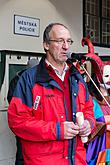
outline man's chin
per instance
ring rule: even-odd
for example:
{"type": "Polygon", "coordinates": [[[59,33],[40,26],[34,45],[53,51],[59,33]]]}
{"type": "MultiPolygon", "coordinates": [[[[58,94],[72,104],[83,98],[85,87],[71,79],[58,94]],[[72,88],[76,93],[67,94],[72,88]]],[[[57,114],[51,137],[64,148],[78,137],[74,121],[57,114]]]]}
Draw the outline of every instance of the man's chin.
{"type": "Polygon", "coordinates": [[[67,58],[63,58],[59,60],[61,64],[62,63],[65,63],[67,60],[67,58]]]}
{"type": "Polygon", "coordinates": [[[67,61],[68,57],[67,59],[67,56],[63,57],[62,60],[63,62],[67,61]]]}

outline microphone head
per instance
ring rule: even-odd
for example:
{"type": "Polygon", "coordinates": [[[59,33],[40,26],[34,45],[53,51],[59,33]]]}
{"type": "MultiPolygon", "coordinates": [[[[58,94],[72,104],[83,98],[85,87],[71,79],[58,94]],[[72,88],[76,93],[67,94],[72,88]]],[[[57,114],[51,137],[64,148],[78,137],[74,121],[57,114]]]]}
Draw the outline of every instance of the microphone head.
{"type": "Polygon", "coordinates": [[[84,55],[87,53],[72,53],[71,56],[72,59],[77,59],[75,60],[81,61],[82,59],[86,59],[84,55]]]}
{"type": "Polygon", "coordinates": [[[67,55],[68,58],[71,59],[72,52],[68,52],[67,55]]]}
{"type": "Polygon", "coordinates": [[[73,64],[73,62],[76,62],[76,59],[74,59],[71,57],[72,53],[73,52],[68,52],[67,54],[68,60],[67,58],[67,62],[73,64]]]}
{"type": "Polygon", "coordinates": [[[88,58],[84,55],[87,53],[78,53],[68,52],[67,56],[68,58],[68,62],[73,63],[74,62],[78,62],[76,61],[81,62],[82,62],[82,61],[87,59],[88,58]]]}

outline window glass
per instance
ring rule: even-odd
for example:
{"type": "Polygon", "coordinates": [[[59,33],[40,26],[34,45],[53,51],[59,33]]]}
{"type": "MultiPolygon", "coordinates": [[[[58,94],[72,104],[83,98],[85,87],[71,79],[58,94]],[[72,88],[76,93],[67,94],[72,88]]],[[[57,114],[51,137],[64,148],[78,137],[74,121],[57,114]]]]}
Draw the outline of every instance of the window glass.
{"type": "Polygon", "coordinates": [[[83,3],[84,9],[83,7],[84,15],[84,25],[84,29],[83,31],[84,37],[88,35],[92,36],[91,37],[91,39],[94,44],[94,45],[99,46],[110,47],[110,0],[84,0],[83,3]]]}

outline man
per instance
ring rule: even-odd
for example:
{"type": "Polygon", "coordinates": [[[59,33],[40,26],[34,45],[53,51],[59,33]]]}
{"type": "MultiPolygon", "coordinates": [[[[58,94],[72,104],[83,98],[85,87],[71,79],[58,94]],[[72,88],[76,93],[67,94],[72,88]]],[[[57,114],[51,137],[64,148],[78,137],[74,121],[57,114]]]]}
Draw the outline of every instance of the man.
{"type": "MultiPolygon", "coordinates": [[[[13,92],[14,92],[16,85],[20,77],[25,70],[34,66],[38,64],[39,63],[38,59],[35,58],[31,58],[33,59],[28,60],[27,64],[26,69],[24,69],[16,73],[15,77],[10,81],[9,88],[7,96],[8,103],[10,103],[13,96],[13,92]]],[[[24,165],[24,161],[22,153],[22,149],[21,144],[19,137],[16,136],[16,143],[17,149],[16,154],[15,165],[24,165]]]]}
{"type": "Polygon", "coordinates": [[[70,33],[67,27],[62,24],[58,23],[54,23],[47,26],[44,32],[43,37],[43,46],[46,53],[45,57],[42,58],[38,66],[30,69],[22,74],[16,88],[15,92],[8,110],[8,116],[9,126],[16,135],[20,137],[22,145],[23,154],[25,162],[25,165],[66,165],[86,165],[86,153],[84,147],[84,145],[81,141],[81,136],[85,137],[89,135],[93,130],[95,126],[95,120],[93,116],[93,104],[90,97],[84,81],[80,74],[73,65],[66,63],[67,59],[67,55],[69,51],[72,41],[70,33]],[[77,111],[82,111],[84,114],[84,123],[80,129],[76,122],[75,115],[77,111]]]}

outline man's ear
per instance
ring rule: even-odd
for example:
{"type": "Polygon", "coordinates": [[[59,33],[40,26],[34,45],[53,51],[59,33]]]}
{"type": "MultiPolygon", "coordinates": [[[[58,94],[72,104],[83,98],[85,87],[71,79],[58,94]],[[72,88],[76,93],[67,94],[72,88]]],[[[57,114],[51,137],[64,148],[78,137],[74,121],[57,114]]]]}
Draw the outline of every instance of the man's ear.
{"type": "Polygon", "coordinates": [[[44,42],[43,45],[44,49],[48,51],[49,49],[49,44],[44,42]]]}

